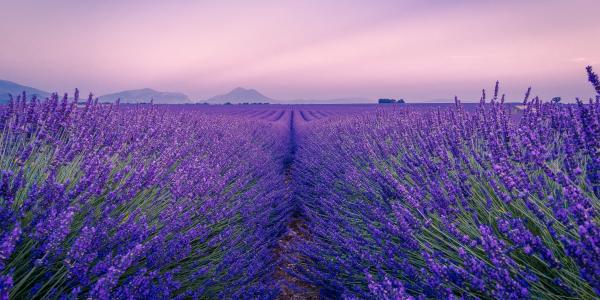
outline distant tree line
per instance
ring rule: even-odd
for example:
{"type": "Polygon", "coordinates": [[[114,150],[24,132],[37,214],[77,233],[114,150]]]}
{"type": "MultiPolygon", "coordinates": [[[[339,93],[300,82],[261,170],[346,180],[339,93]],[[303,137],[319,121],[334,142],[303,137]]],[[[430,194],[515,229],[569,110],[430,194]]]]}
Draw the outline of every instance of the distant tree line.
{"type": "Polygon", "coordinates": [[[392,104],[394,103],[403,104],[405,103],[404,99],[398,99],[386,98],[382,98],[378,100],[379,105],[380,104],[392,104]]]}

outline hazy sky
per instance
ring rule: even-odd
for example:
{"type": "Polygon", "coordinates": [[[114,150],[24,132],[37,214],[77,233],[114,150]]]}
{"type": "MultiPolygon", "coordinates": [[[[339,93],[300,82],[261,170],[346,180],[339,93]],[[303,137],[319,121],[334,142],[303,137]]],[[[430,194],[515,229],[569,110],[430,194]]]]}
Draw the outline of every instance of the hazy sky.
{"type": "Polygon", "coordinates": [[[271,97],[279,99],[357,97],[401,97],[407,99],[447,99],[456,95],[464,99],[478,99],[481,88],[491,88],[496,80],[500,80],[502,89],[510,99],[520,99],[528,86],[533,86],[533,94],[545,97],[560,96],[567,98],[593,96],[593,90],[586,80],[584,66],[590,64],[600,71],[600,0],[528,1],[524,0],[484,1],[419,0],[411,1],[332,1],[320,0],[284,1],[91,1],[86,0],[54,1],[0,0],[0,78],[51,91],[72,91],[74,87],[101,94],[127,89],[149,87],[160,90],[184,92],[194,99],[203,99],[239,86],[254,88],[271,97]]]}

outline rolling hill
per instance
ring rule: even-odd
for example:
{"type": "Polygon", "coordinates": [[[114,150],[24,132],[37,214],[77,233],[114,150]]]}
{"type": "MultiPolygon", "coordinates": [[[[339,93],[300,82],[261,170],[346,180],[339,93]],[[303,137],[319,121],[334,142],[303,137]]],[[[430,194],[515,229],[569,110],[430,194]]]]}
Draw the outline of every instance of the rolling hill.
{"type": "Polygon", "coordinates": [[[234,89],[228,93],[222,95],[218,95],[210,98],[205,102],[212,104],[221,104],[229,102],[233,104],[240,103],[274,103],[278,102],[278,101],[268,97],[253,89],[247,89],[240,87],[234,89]]]}
{"type": "Polygon", "coordinates": [[[99,97],[99,102],[114,102],[118,99],[120,99],[121,103],[149,103],[152,99],[154,104],[176,104],[191,103],[190,99],[184,94],[176,92],[166,92],[158,91],[148,88],[143,89],[129,90],[104,95],[99,97]]]}
{"type": "Polygon", "coordinates": [[[50,96],[50,93],[32,87],[26,86],[13,82],[4,80],[0,80],[0,104],[9,102],[9,94],[11,94],[15,97],[25,91],[28,96],[28,98],[35,95],[39,98],[44,98],[50,96]]]}

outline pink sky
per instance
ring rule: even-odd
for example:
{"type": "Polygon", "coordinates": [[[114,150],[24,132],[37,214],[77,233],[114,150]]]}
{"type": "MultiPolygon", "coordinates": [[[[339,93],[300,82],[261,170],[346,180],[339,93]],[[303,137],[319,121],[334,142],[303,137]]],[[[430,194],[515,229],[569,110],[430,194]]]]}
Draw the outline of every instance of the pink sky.
{"type": "Polygon", "coordinates": [[[566,99],[592,96],[594,91],[586,81],[584,66],[591,64],[600,72],[600,0],[539,1],[399,1],[159,1],[47,1],[1,0],[0,5],[0,78],[51,91],[72,91],[74,87],[100,94],[145,87],[168,91],[180,91],[195,99],[204,99],[239,86],[254,88],[271,97],[279,99],[319,99],[345,97],[399,97],[416,100],[447,99],[456,95],[464,99],[478,99],[481,88],[492,88],[495,81],[500,79],[502,91],[511,99],[520,99],[528,86],[533,86],[533,93],[543,97],[561,96],[566,99]]]}

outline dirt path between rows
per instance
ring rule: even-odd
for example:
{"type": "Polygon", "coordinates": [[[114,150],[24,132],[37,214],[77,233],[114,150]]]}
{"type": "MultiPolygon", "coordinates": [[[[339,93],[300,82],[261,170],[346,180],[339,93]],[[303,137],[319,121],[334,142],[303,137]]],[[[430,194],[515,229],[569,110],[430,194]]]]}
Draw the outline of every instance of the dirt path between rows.
{"type": "Polygon", "coordinates": [[[301,279],[296,277],[291,273],[298,268],[298,262],[302,263],[307,260],[302,259],[301,254],[295,249],[294,245],[303,240],[308,238],[307,233],[306,219],[301,214],[299,205],[296,201],[294,185],[293,168],[297,148],[295,112],[293,109],[290,117],[288,151],[283,163],[283,170],[285,177],[285,182],[291,204],[295,206],[290,219],[288,222],[285,234],[281,237],[275,250],[276,259],[279,263],[276,269],[275,277],[281,289],[281,293],[277,299],[319,299],[319,289],[315,286],[309,284],[301,279]]]}

